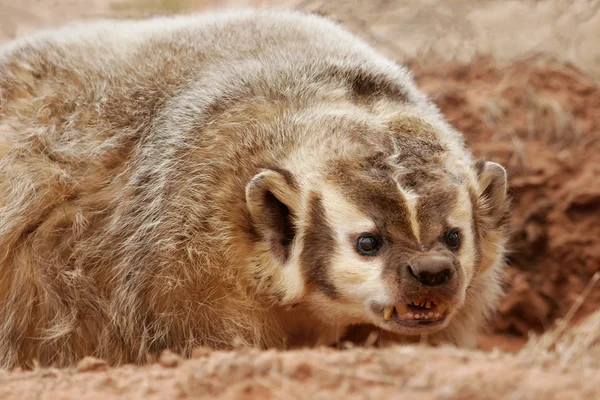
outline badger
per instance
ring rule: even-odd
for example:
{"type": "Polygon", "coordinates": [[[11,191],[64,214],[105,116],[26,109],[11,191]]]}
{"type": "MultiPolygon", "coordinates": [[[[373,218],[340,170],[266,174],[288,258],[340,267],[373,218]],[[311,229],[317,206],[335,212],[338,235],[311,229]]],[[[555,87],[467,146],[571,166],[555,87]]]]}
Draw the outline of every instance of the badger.
{"type": "Polygon", "coordinates": [[[88,355],[106,359],[111,365],[151,362],[166,348],[188,357],[195,346],[226,350],[236,347],[291,349],[310,346],[332,346],[358,326],[383,331],[399,343],[419,340],[467,347],[474,346],[477,331],[493,311],[500,296],[508,212],[507,175],[502,165],[473,156],[463,138],[415,83],[407,68],[383,56],[371,45],[329,19],[301,11],[261,9],[240,10],[129,20],[101,19],[42,31],[9,43],[0,50],[0,367],[69,366],[88,355]]]}

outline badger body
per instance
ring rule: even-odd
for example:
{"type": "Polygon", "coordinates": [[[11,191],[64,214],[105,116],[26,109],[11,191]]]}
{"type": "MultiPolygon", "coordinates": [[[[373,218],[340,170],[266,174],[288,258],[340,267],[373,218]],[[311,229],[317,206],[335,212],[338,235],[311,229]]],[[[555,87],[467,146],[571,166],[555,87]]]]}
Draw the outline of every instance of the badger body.
{"type": "Polygon", "coordinates": [[[87,354],[105,358],[113,364],[150,361],[165,348],[187,355],[198,345],[226,349],[236,345],[285,348],[334,344],[354,326],[363,326],[386,330],[397,342],[426,339],[472,347],[476,330],[498,300],[506,214],[506,175],[500,165],[472,158],[460,134],[446,122],[434,105],[416,88],[408,71],[380,54],[352,34],[322,17],[289,11],[245,11],[124,21],[101,20],[43,32],[12,42],[0,50],[0,367],[43,365],[68,366],[87,354]]]}

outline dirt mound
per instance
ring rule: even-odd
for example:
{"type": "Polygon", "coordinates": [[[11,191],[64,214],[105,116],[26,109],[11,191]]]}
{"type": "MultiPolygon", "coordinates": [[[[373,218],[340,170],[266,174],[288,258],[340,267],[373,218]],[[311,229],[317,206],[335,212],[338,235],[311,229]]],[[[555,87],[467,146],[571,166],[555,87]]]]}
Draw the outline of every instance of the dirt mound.
{"type": "Polygon", "coordinates": [[[204,349],[197,352],[194,359],[184,361],[171,354],[164,356],[165,361],[143,367],[127,366],[109,370],[101,360],[84,359],[77,368],[67,370],[39,369],[35,371],[0,374],[0,398],[10,400],[77,398],[98,399],[129,398],[160,399],[168,398],[220,399],[330,399],[335,398],[362,399],[391,397],[420,399],[439,398],[443,399],[508,398],[590,398],[600,390],[600,376],[597,363],[597,354],[590,354],[577,361],[578,374],[560,368],[555,355],[542,362],[532,359],[496,353],[469,352],[451,348],[438,349],[413,346],[392,348],[384,350],[358,349],[347,351],[320,349],[293,352],[259,351],[213,352],[204,349]]]}
{"type": "MultiPolygon", "coordinates": [[[[536,59],[523,60],[501,67],[487,59],[479,59],[468,65],[444,64],[431,67],[413,65],[419,85],[432,96],[451,122],[466,135],[468,143],[476,154],[501,163],[508,168],[510,189],[514,199],[513,232],[509,249],[508,294],[495,321],[495,330],[525,335],[531,329],[538,331],[552,327],[556,318],[562,317],[573,304],[600,266],[600,165],[598,157],[600,151],[600,86],[572,67],[562,66],[536,59]]],[[[586,315],[600,307],[600,291],[596,290],[586,299],[578,315],[586,315]]]]}

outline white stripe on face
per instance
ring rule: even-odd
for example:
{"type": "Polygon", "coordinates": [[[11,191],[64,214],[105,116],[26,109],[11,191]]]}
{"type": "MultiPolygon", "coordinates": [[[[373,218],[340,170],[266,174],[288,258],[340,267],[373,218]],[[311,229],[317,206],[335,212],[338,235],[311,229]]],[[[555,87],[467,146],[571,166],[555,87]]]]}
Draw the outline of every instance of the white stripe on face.
{"type": "Polygon", "coordinates": [[[415,237],[419,243],[421,243],[420,232],[420,228],[419,223],[417,217],[417,204],[419,196],[415,192],[405,189],[399,184],[397,184],[399,190],[404,198],[407,211],[408,211],[409,215],[411,229],[415,237]]]}

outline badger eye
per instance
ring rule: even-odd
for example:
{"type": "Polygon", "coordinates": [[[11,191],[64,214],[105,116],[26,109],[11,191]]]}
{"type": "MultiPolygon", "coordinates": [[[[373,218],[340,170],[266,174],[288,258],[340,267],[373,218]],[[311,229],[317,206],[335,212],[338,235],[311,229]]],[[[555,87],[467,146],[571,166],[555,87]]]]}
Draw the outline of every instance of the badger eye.
{"type": "Polygon", "coordinates": [[[381,246],[381,240],[376,236],[372,234],[366,234],[360,236],[357,241],[356,246],[358,253],[362,255],[368,256],[372,256],[376,255],[379,250],[381,246]]]}
{"type": "Polygon", "coordinates": [[[461,242],[460,234],[459,233],[456,229],[452,229],[447,231],[444,236],[444,242],[447,247],[452,250],[457,250],[460,248],[461,242]]]}

